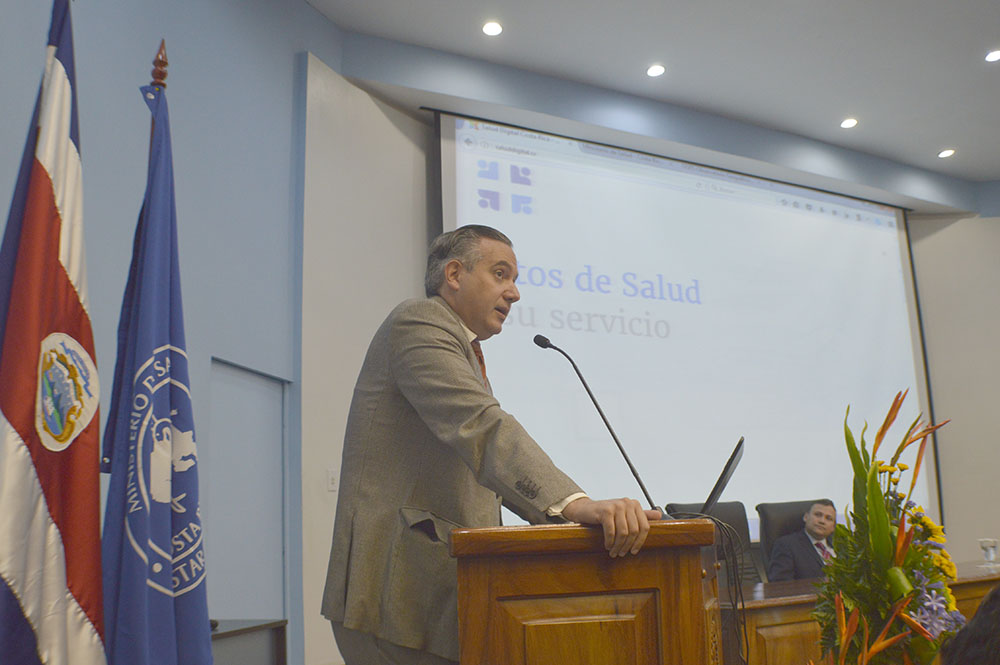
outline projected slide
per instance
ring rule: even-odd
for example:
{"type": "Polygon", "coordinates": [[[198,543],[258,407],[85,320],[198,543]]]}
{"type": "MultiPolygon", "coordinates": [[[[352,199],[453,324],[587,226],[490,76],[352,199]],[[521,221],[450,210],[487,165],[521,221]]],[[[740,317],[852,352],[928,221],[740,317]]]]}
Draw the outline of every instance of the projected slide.
{"type": "Polygon", "coordinates": [[[567,361],[554,351],[538,349],[530,340],[540,332],[575,358],[657,502],[701,502],[740,435],[746,437],[746,455],[723,500],[743,500],[752,514],[755,503],[829,496],[842,509],[850,497],[850,465],[843,441],[842,421],[848,404],[857,432],[867,417],[875,431],[897,390],[912,389],[891,445],[920,410],[922,380],[905,242],[897,209],[638,153],[479,121],[443,118],[446,228],[476,222],[499,228],[512,238],[519,263],[521,301],[515,305],[502,333],[484,344],[491,382],[503,407],[515,415],[561,466],[595,497],[642,496],[567,361]]]}

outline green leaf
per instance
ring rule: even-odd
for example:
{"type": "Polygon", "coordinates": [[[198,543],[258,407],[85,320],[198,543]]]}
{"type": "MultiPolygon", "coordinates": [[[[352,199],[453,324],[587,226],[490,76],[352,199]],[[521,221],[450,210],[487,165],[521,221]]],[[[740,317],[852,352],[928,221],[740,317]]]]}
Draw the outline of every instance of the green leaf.
{"type": "Polygon", "coordinates": [[[860,437],[860,449],[865,468],[870,467],[871,461],[866,446],[865,435],[868,428],[868,424],[865,420],[860,437]]]}
{"type": "Polygon", "coordinates": [[[866,512],[867,498],[867,488],[866,490],[868,472],[847,422],[850,407],[848,407],[844,422],[845,439],[850,458],[854,471],[854,489],[853,494],[855,515],[862,515],[866,512]]]}
{"type": "Polygon", "coordinates": [[[928,641],[919,635],[912,635],[908,651],[915,665],[929,665],[933,662],[938,650],[938,645],[928,641]]]}
{"type": "Polygon", "coordinates": [[[867,493],[868,523],[873,562],[878,570],[885,571],[891,566],[893,545],[890,534],[889,523],[889,517],[882,491],[878,481],[877,466],[873,465],[869,470],[867,477],[867,493]]]}
{"type": "Polygon", "coordinates": [[[902,568],[895,566],[888,569],[886,573],[886,578],[893,598],[898,599],[907,595],[913,591],[913,587],[902,568]]]}

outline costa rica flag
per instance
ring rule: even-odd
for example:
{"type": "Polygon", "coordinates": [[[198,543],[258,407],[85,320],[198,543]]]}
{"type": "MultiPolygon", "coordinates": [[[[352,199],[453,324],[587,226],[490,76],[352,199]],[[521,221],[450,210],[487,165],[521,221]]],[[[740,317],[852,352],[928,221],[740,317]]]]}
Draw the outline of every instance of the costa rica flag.
{"type": "Polygon", "coordinates": [[[98,454],[99,387],[88,307],[83,241],[80,156],[71,22],[68,0],[54,0],[44,72],[28,134],[0,252],[0,659],[3,663],[95,665],[104,662],[98,454]]]}

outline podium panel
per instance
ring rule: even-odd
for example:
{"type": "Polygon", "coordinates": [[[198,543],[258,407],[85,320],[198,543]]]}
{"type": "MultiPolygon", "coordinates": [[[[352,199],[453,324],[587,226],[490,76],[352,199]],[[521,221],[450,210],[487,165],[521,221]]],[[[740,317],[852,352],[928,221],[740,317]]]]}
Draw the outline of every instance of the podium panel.
{"type": "Polygon", "coordinates": [[[562,596],[543,596],[498,601],[502,618],[498,633],[499,642],[510,645],[510,660],[531,664],[582,663],[633,664],[637,662],[654,662],[657,655],[653,650],[657,643],[657,605],[655,591],[600,595],[562,596]],[[516,653],[523,644],[523,655],[516,653]]]}
{"type": "Polygon", "coordinates": [[[649,665],[721,663],[721,656],[713,524],[706,520],[654,522],[644,548],[638,555],[612,559],[604,549],[601,529],[571,525],[562,525],[453,530],[452,552],[458,559],[458,605],[462,665],[540,665],[586,663],[649,665]]]}

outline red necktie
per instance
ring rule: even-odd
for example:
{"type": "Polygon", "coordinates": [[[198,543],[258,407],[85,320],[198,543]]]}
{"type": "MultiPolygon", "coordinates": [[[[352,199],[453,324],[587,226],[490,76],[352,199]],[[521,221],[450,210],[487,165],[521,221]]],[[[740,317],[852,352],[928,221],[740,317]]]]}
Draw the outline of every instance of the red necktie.
{"type": "Polygon", "coordinates": [[[471,343],[474,352],[477,358],[481,371],[484,384],[488,385],[484,357],[479,340],[475,338],[471,343]]]}
{"type": "Polygon", "coordinates": [[[819,551],[824,561],[829,561],[832,555],[830,551],[826,547],[823,542],[816,542],[815,545],[819,551]]]}

